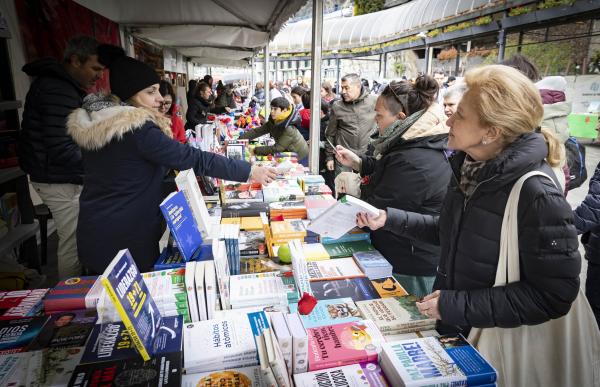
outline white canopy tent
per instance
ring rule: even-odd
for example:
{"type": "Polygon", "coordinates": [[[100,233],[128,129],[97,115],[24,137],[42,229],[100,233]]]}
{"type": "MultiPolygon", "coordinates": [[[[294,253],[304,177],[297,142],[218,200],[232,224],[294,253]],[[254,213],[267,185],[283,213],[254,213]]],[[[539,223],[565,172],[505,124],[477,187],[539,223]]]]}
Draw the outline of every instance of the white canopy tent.
{"type": "Polygon", "coordinates": [[[284,23],[305,4],[307,0],[255,0],[251,2],[239,0],[177,0],[166,2],[158,0],[74,0],[78,3],[120,24],[126,31],[134,36],[150,41],[159,45],[176,49],[179,53],[202,65],[241,66],[248,66],[255,51],[265,46],[279,31],[284,23]]]}

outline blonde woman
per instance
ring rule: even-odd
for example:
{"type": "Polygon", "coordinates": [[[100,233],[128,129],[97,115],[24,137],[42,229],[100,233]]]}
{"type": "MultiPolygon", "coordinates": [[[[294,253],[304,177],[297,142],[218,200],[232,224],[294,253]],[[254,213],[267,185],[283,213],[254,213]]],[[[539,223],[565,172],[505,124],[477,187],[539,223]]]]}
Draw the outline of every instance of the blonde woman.
{"type": "Polygon", "coordinates": [[[457,109],[447,122],[450,128],[448,147],[457,151],[450,161],[453,173],[440,216],[427,215],[390,208],[381,211],[378,217],[358,216],[358,225],[376,229],[383,228],[399,235],[441,245],[441,257],[433,292],[417,305],[424,315],[440,320],[439,331],[460,331],[466,336],[472,327],[512,327],[538,324],[566,315],[578,293],[581,262],[571,208],[557,186],[544,177],[536,176],[526,181],[521,192],[518,211],[520,266],[520,281],[493,288],[497,266],[502,220],[509,193],[515,181],[529,171],[539,170],[556,179],[550,167],[558,164],[560,159],[559,140],[549,131],[539,127],[544,112],[540,95],[534,84],[518,71],[507,66],[493,65],[470,71],[465,78],[467,89],[457,109]]]}

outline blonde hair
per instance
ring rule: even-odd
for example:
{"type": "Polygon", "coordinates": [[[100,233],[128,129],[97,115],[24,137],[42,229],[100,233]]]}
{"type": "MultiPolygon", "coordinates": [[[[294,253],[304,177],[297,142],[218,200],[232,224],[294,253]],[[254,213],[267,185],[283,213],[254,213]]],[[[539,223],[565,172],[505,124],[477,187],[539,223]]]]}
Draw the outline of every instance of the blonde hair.
{"type": "MultiPolygon", "coordinates": [[[[498,128],[505,143],[509,144],[516,140],[521,135],[535,131],[540,125],[544,113],[542,101],[538,90],[532,82],[518,70],[504,65],[490,65],[481,67],[468,71],[464,78],[467,88],[466,94],[474,93],[477,97],[470,99],[482,126],[498,128]]],[[[541,128],[541,133],[543,134],[548,147],[547,163],[553,167],[558,166],[564,157],[560,142],[556,136],[548,129],[541,128]]]]}

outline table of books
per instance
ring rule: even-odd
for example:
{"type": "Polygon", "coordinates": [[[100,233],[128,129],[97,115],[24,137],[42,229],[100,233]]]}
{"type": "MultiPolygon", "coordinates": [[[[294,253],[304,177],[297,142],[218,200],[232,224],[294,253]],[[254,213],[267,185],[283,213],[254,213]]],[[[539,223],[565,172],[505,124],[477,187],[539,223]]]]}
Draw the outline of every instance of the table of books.
{"type": "MultiPolygon", "coordinates": [[[[0,386],[348,386],[495,385],[496,372],[461,335],[440,336],[435,330],[435,321],[420,314],[415,304],[416,298],[405,291],[392,274],[392,265],[371,245],[369,233],[353,226],[356,213],[377,210],[354,197],[336,200],[320,175],[309,175],[290,152],[252,161],[275,165],[279,178],[268,186],[197,178],[192,170],[178,172],[176,180],[178,190],[167,197],[160,206],[168,227],[162,242],[163,248],[152,272],[140,273],[129,250],[120,250],[102,276],[72,278],[59,282],[54,288],[0,292],[0,386]]],[[[248,158],[252,144],[229,139],[227,156],[248,158]]],[[[199,128],[198,142],[210,147],[224,138],[208,139],[199,137],[215,134],[213,129],[199,128]]]]}

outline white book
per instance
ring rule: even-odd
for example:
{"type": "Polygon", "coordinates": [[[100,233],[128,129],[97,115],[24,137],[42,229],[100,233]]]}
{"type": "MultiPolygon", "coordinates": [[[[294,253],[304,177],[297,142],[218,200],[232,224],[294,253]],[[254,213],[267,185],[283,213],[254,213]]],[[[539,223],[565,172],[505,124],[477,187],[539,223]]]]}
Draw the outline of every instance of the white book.
{"type": "Polygon", "coordinates": [[[295,387],[333,386],[371,387],[389,387],[382,370],[378,364],[374,362],[363,362],[365,363],[341,366],[298,374],[294,375],[295,387]]]}
{"type": "Polygon", "coordinates": [[[85,297],[85,303],[86,309],[95,309],[104,288],[100,280],[101,276],[98,277],[94,284],[85,297]]]}
{"type": "Polygon", "coordinates": [[[225,242],[221,240],[213,242],[213,256],[219,293],[222,309],[230,309],[229,282],[230,274],[225,242]]]}
{"type": "Polygon", "coordinates": [[[203,321],[208,319],[207,312],[207,305],[205,291],[205,270],[207,263],[206,261],[201,261],[196,263],[195,275],[195,290],[196,294],[197,304],[199,315],[199,320],[203,321]]]}
{"type": "Polygon", "coordinates": [[[307,268],[310,279],[312,281],[334,280],[360,277],[364,277],[365,275],[355,262],[353,258],[340,258],[320,261],[307,262],[307,268]]]}
{"type": "Polygon", "coordinates": [[[230,386],[261,387],[262,385],[261,371],[259,366],[251,366],[253,367],[230,368],[217,371],[182,375],[182,387],[215,386],[230,386]]]}
{"type": "Polygon", "coordinates": [[[182,171],[176,176],[175,181],[179,190],[183,191],[186,198],[191,208],[194,218],[203,238],[207,240],[210,238],[212,225],[209,214],[200,189],[197,180],[196,175],[193,169],[182,171]]]}
{"type": "Polygon", "coordinates": [[[292,259],[292,265],[294,278],[300,297],[305,292],[312,295],[312,290],[310,284],[310,277],[308,273],[307,267],[307,263],[303,252],[301,243],[296,240],[288,242],[292,259]]]}
{"type": "Polygon", "coordinates": [[[242,315],[227,319],[215,319],[183,325],[184,367],[188,373],[214,371],[229,367],[239,367],[256,365],[256,347],[250,323],[246,315],[242,315]]]}
{"type": "Polygon", "coordinates": [[[211,319],[214,318],[214,313],[216,309],[217,297],[217,283],[215,275],[215,266],[214,261],[206,261],[204,275],[204,280],[206,303],[206,311],[207,319],[211,319]]]}
{"type": "Polygon", "coordinates": [[[293,366],[293,374],[307,372],[308,368],[308,337],[306,331],[303,326],[300,318],[297,313],[286,314],[288,327],[292,338],[292,342],[293,346],[292,350],[293,366]]]}
{"type": "Polygon", "coordinates": [[[192,322],[196,322],[199,321],[199,317],[198,306],[196,297],[195,284],[195,273],[196,261],[191,261],[186,263],[185,272],[185,280],[186,288],[188,303],[188,308],[192,322]]]}
{"type": "Polygon", "coordinates": [[[282,279],[278,276],[276,272],[269,272],[265,273],[258,273],[252,274],[234,275],[230,277],[230,301],[232,309],[239,308],[265,305],[287,305],[287,297],[282,279]]]}
{"type": "Polygon", "coordinates": [[[284,313],[280,312],[276,312],[269,314],[271,321],[271,325],[281,349],[282,355],[289,375],[293,369],[292,348],[293,344],[293,340],[287,325],[286,319],[284,313]]]}
{"type": "Polygon", "coordinates": [[[254,337],[256,344],[257,351],[263,386],[268,387],[278,387],[278,384],[270,365],[267,352],[265,334],[264,336],[264,331],[259,335],[254,337]]]}
{"type": "Polygon", "coordinates": [[[279,387],[291,387],[291,384],[283,356],[279,345],[270,327],[263,330],[269,363],[279,387]]]}
{"type": "Polygon", "coordinates": [[[310,223],[307,229],[318,234],[322,237],[328,237],[337,239],[341,237],[356,226],[356,217],[358,213],[366,213],[375,216],[379,216],[379,210],[373,206],[361,200],[347,194],[335,204],[330,207],[310,223]]]}

